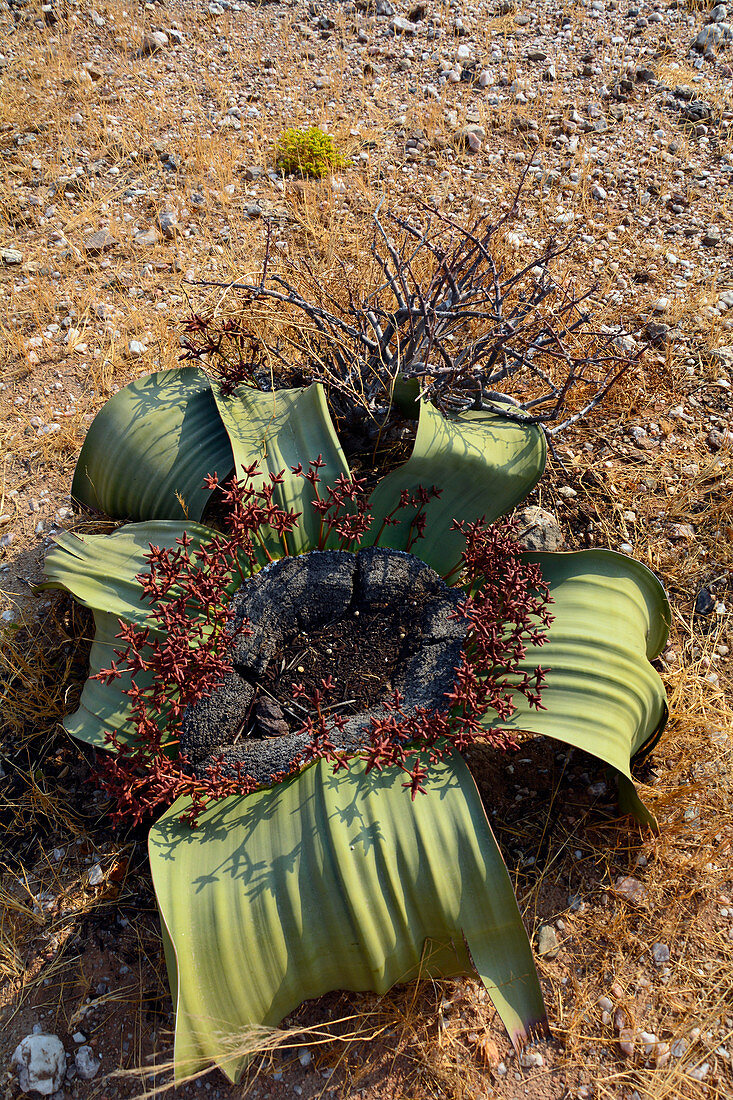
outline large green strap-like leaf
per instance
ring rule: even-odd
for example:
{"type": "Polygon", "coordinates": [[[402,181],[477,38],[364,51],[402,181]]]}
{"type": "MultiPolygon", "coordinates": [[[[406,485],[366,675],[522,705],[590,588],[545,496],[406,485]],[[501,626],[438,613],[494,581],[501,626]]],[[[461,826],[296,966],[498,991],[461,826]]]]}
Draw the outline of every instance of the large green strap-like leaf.
{"type": "Polygon", "coordinates": [[[543,710],[533,710],[522,697],[516,697],[517,710],[509,721],[492,726],[547,735],[587,751],[607,763],[628,780],[622,786],[624,807],[644,818],[643,806],[631,789],[630,759],[659,731],[667,716],[665,688],[651,661],[657,657],[666,643],[670,619],[669,605],[659,580],[641,563],[608,550],[596,549],[577,552],[527,554],[529,560],[539,563],[554,600],[551,610],[554,617],[544,646],[531,649],[520,667],[529,671],[538,664],[550,669],[542,693],[543,710]]]}
{"type": "MultiPolygon", "coordinates": [[[[115,730],[122,741],[131,739],[132,731],[127,726],[131,706],[125,693],[131,684],[127,674],[107,684],[91,678],[102,669],[109,666],[120,643],[114,639],[119,630],[119,619],[144,625],[148,617],[149,605],[140,600],[141,588],[135,577],[146,570],[149,544],[172,548],[185,530],[192,539],[192,549],[196,549],[211,537],[211,530],[198,524],[167,521],[127,525],[107,535],[76,535],[68,533],[61,534],[46,557],[45,570],[48,580],[38,588],[63,588],[94,612],[95,636],[90,655],[89,677],[84,687],[78,709],[64,720],[64,727],[75,737],[98,747],[105,747],[105,733],[115,730]]],[[[142,687],[146,686],[145,677],[139,674],[135,681],[142,687]]]]}
{"type": "MultiPolygon", "coordinates": [[[[89,674],[83,689],[77,710],[64,718],[63,727],[74,737],[98,748],[110,749],[105,735],[115,730],[121,742],[130,742],[133,738],[133,730],[128,724],[131,712],[130,701],[125,693],[131,685],[130,675],[124,672],[120,679],[108,684],[92,678],[103,669],[109,668],[121,643],[116,637],[120,629],[118,617],[108,612],[94,611],[95,634],[89,658],[89,674]]],[[[147,674],[137,674],[136,682],[140,688],[146,687],[151,681],[147,674]]]]}
{"type": "MultiPolygon", "coordinates": [[[[484,516],[490,522],[507,513],[530,492],[543,472],[546,459],[546,445],[543,434],[537,426],[515,422],[492,412],[469,412],[446,418],[428,402],[420,405],[419,425],[412,455],[406,463],[383,478],[372,496],[374,520],[371,531],[373,538],[379,532],[382,520],[396,505],[403,490],[416,491],[419,486],[429,488],[433,485],[442,490],[441,497],[428,503],[425,536],[414,543],[411,551],[445,576],[459,561],[465,541],[459,532],[450,532],[453,519],[471,521],[484,516]]],[[[379,538],[380,545],[406,550],[410,524],[403,521],[400,526],[388,528],[379,538]]]]}
{"type": "Polygon", "coordinates": [[[380,993],[419,974],[447,976],[478,971],[516,1045],[545,1024],[545,1010],[529,946],[509,878],[468,769],[456,753],[430,770],[426,793],[413,803],[402,785],[404,774],[393,769],[365,774],[363,761],[353,760],[350,771],[333,774],[331,765],[320,761],[295,778],[246,797],[229,797],[206,810],[195,832],[178,822],[189,802],[179,799],[150,831],[149,846],[152,874],[162,918],[170,981],[176,1009],[175,1061],[178,1079],[216,1062],[234,1082],[247,1064],[248,1033],[277,1023],[304,1000],[335,989],[372,990],[380,993]]]}
{"type": "Polygon", "coordinates": [[[148,569],[147,555],[151,544],[164,548],[174,547],[178,538],[187,533],[191,539],[191,549],[196,550],[213,536],[212,530],[200,524],[158,520],[142,523],[128,524],[109,534],[74,534],[67,532],[60,534],[46,556],[44,568],[47,579],[39,588],[61,588],[67,590],[81,603],[93,610],[109,612],[120,618],[141,623],[147,621],[149,605],[141,600],[141,587],[136,577],[148,569]]]}
{"type": "MultiPolygon", "coordinates": [[[[297,554],[314,548],[318,541],[320,520],[311,505],[314,493],[309,483],[291,472],[291,467],[301,463],[307,471],[309,461],[321,455],[325,465],[320,472],[322,486],[332,486],[339,474],[349,475],[348,465],[331,420],[322,386],[315,384],[303,389],[287,389],[266,393],[241,385],[232,396],[225,397],[218,386],[213,387],[220,414],[232,444],[237,475],[242,478],[244,468],[256,463],[263,474],[262,482],[268,474],[284,472],[282,484],[277,487],[275,499],[279,506],[302,514],[298,524],[288,536],[288,550],[297,554]]],[[[266,536],[273,556],[281,556],[284,548],[274,535],[266,536]]]]}
{"type": "Polygon", "coordinates": [[[114,518],[136,520],[201,518],[211,492],[203,486],[205,475],[217,472],[223,481],[234,466],[232,451],[206,376],[196,366],[162,371],[139,378],[113,396],[97,414],[88,432],[75,469],[72,494],[77,500],[114,518]]]}

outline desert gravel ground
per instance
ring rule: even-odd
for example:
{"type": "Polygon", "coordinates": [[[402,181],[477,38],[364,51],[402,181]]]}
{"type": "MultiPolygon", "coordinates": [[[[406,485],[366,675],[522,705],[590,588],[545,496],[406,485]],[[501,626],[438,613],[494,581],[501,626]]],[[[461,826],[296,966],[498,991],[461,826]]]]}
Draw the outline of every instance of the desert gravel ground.
{"type": "MultiPolygon", "coordinates": [[[[729,1097],[733,1095],[733,908],[731,778],[730,618],[733,521],[731,390],[733,371],[733,39],[726,6],[697,3],[463,3],[263,3],[6,3],[0,5],[0,432],[0,582],[3,628],[0,810],[6,837],[0,888],[0,1063],[34,1027],[59,1036],[69,1057],[67,1080],[56,1098],[129,1097],[141,1093],[139,1069],[169,1057],[172,1018],[142,836],[113,834],[87,784],[88,764],[57,729],[83,676],[88,621],[63,601],[30,594],[55,531],[81,524],[69,495],[73,465],[90,420],[107,397],[133,376],[178,363],[183,319],[193,310],[216,309],[228,296],[198,284],[255,278],[269,222],[276,251],[293,256],[306,247],[326,272],[359,260],[377,204],[410,217],[431,207],[464,222],[508,207],[526,169],[518,213],[500,242],[507,268],[525,263],[553,236],[570,242],[554,273],[566,285],[588,290],[595,323],[621,327],[640,361],[585,422],[565,432],[535,502],[556,515],[566,546],[608,545],[652,565],[668,587],[673,609],[672,639],[660,665],[670,692],[672,722],[639,782],[662,827],[657,838],[616,817],[613,798],[591,760],[536,742],[510,763],[487,756],[474,764],[537,949],[554,1038],[516,1058],[474,983],[426,983],[383,997],[336,994],[304,1007],[288,1024],[307,1030],[289,1050],[265,1058],[246,1084],[232,1089],[218,1073],[175,1091],[184,1095],[427,1097],[605,1098],[729,1097]],[[323,182],[283,178],[275,169],[274,143],[285,128],[312,124],[333,135],[347,163],[323,182]],[[318,1043],[312,1029],[330,1025],[352,1036],[318,1043]]],[[[19,1094],[10,1068],[2,1082],[8,1100],[19,1094]]]]}

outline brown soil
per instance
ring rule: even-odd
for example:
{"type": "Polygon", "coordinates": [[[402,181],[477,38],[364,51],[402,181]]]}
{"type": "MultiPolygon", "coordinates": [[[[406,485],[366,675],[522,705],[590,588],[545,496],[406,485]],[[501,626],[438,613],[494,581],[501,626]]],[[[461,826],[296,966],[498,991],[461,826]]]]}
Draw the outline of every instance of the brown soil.
{"type": "Polygon", "coordinates": [[[323,680],[332,677],[334,688],[326,693],[325,708],[329,713],[344,716],[360,713],[390,696],[393,690],[393,677],[402,665],[420,649],[425,598],[420,598],[402,606],[355,612],[323,629],[294,635],[275,653],[266,672],[263,687],[278,700],[293,729],[298,728],[293,713],[293,685],[303,685],[307,698],[299,698],[300,714],[314,713],[308,701],[318,689],[323,695],[323,680]]]}

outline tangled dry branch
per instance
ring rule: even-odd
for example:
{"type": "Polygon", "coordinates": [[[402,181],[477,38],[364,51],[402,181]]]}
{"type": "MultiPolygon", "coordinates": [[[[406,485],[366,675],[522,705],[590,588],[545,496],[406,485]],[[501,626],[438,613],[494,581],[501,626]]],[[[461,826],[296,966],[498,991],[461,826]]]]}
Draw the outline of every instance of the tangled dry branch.
{"type": "Polygon", "coordinates": [[[572,246],[550,240],[538,255],[509,274],[500,259],[504,230],[517,213],[521,182],[510,209],[495,221],[485,214],[469,228],[423,204],[421,223],[375,210],[370,250],[372,280],[354,276],[354,268],[340,261],[338,285],[330,284],[305,256],[274,259],[269,225],[261,276],[255,284],[233,283],[226,288],[241,293],[236,311],[221,319],[196,315],[187,324],[184,358],[203,360],[229,391],[242,383],[264,388],[318,381],[325,385],[334,417],[348,428],[366,420],[381,432],[400,397],[430,401],[444,412],[486,408],[500,402],[507,416],[540,424],[550,440],[592,410],[636,359],[625,352],[620,333],[595,329],[587,306],[595,288],[580,293],[559,283],[550,272],[556,260],[572,246]],[[278,323],[268,331],[262,323],[268,305],[278,310],[278,323]]]}

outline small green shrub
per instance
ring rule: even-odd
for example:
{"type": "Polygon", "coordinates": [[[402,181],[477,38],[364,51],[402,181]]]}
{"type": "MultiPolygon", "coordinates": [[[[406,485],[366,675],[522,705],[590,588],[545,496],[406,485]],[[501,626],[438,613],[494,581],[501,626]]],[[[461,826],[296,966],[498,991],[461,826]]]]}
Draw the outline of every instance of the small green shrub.
{"type": "Polygon", "coordinates": [[[293,128],[286,130],[279,139],[277,145],[277,166],[281,171],[314,178],[322,178],[328,175],[334,168],[343,167],[346,162],[337,148],[332,136],[324,133],[314,125],[306,130],[293,128]]]}

